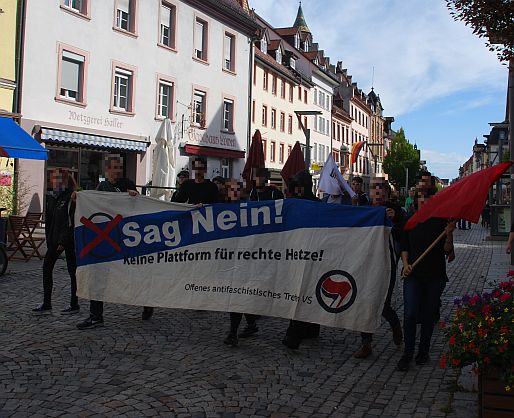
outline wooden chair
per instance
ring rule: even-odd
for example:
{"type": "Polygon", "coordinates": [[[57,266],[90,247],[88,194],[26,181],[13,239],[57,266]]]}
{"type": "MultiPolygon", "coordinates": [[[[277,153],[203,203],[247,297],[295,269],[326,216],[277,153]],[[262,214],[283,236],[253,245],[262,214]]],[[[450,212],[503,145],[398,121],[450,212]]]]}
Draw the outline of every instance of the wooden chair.
{"type": "Polygon", "coordinates": [[[8,237],[9,235],[9,245],[6,250],[11,253],[8,258],[11,259],[19,259],[28,261],[35,256],[41,260],[44,257],[40,254],[39,249],[46,239],[43,237],[34,236],[35,231],[41,222],[42,214],[40,213],[31,213],[24,217],[20,216],[9,216],[8,237]]]}

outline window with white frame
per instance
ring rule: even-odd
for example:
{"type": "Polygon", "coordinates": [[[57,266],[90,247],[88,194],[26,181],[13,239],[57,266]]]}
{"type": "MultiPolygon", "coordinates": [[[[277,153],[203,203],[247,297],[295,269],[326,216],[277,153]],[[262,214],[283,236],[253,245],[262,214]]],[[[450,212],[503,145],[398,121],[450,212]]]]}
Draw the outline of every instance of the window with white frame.
{"type": "Polygon", "coordinates": [[[272,94],[276,95],[277,93],[277,78],[275,74],[273,74],[272,77],[272,94]]]}
{"type": "Polygon", "coordinates": [[[176,7],[173,5],[164,1],[161,3],[160,18],[160,38],[159,40],[160,44],[166,46],[170,48],[175,48],[175,35],[176,7]]]}
{"type": "Polygon", "coordinates": [[[284,161],[284,156],[285,146],[282,142],[280,145],[279,143],[279,163],[283,163],[284,161]]]}
{"type": "Polygon", "coordinates": [[[235,71],[235,36],[225,31],[224,46],[224,52],[223,69],[233,72],[235,71]]]}
{"type": "Polygon", "coordinates": [[[269,76],[268,71],[264,70],[263,70],[263,89],[267,91],[268,89],[268,80],[269,76]]]}
{"type": "Polygon", "coordinates": [[[226,98],[224,99],[223,108],[223,130],[230,132],[234,132],[233,120],[234,122],[234,101],[230,99],[226,98]]]}
{"type": "Polygon", "coordinates": [[[202,127],[206,127],[206,92],[199,90],[195,89],[193,96],[193,123],[198,126],[202,127]]]}
{"type": "Polygon", "coordinates": [[[62,5],[80,14],[86,15],[87,13],[87,0],[63,0],[62,5]]]}
{"type": "Polygon", "coordinates": [[[314,103],[317,103],[317,89],[314,89],[314,103]]]}
{"type": "Polygon", "coordinates": [[[159,79],[158,84],[158,99],[157,116],[160,118],[173,118],[174,88],[174,83],[167,80],[159,79]]]}
{"type": "Polygon", "coordinates": [[[292,56],[290,59],[290,62],[289,63],[291,68],[294,69],[295,69],[295,65],[296,61],[292,56]]]}
{"type": "Polygon", "coordinates": [[[116,0],[116,27],[124,30],[130,32],[135,32],[135,0],[116,0]]]}
{"type": "Polygon", "coordinates": [[[279,127],[281,132],[284,132],[285,130],[285,113],[281,112],[280,114],[279,127]]]}
{"type": "Polygon", "coordinates": [[[317,131],[318,129],[318,121],[317,117],[314,117],[314,130],[317,131]]]}
{"type": "Polygon", "coordinates": [[[267,47],[268,45],[267,40],[265,35],[264,35],[261,40],[260,45],[261,52],[264,52],[262,53],[267,54],[267,47]]]}
{"type": "Polygon", "coordinates": [[[284,79],[281,79],[281,98],[284,99],[285,99],[286,91],[286,83],[284,79]]]}
{"type": "Polygon", "coordinates": [[[293,124],[293,119],[292,115],[289,115],[288,118],[288,134],[292,134],[293,124]]]}
{"type": "Polygon", "coordinates": [[[277,62],[281,64],[282,62],[282,53],[279,47],[276,51],[275,58],[277,62]]]}
{"type": "Polygon", "coordinates": [[[268,110],[267,106],[263,105],[262,108],[262,126],[267,126],[267,110],[268,110]]]}
{"type": "Polygon", "coordinates": [[[271,141],[270,148],[270,161],[273,162],[275,161],[276,147],[276,143],[275,141],[271,141]]]}
{"type": "Polygon", "coordinates": [[[319,144],[315,143],[313,145],[313,161],[316,162],[318,161],[318,145],[319,144]]]}
{"type": "Polygon", "coordinates": [[[298,33],[296,33],[294,39],[294,45],[296,49],[300,49],[300,37],[298,33]]]}
{"type": "Polygon", "coordinates": [[[61,98],[72,100],[78,102],[83,102],[83,87],[84,77],[83,77],[85,65],[85,56],[80,55],[66,50],[62,50],[61,62],[60,87],[59,94],[61,98]]]}
{"type": "Polygon", "coordinates": [[[273,109],[271,111],[271,127],[272,129],[276,129],[276,111],[277,110],[273,109]]]}
{"type": "Polygon", "coordinates": [[[194,57],[198,59],[203,61],[207,61],[207,43],[208,23],[198,18],[196,18],[195,21],[194,44],[194,57]]]}
{"type": "Polygon", "coordinates": [[[307,52],[309,51],[309,43],[307,39],[304,44],[304,51],[307,52]]]}
{"type": "Polygon", "coordinates": [[[222,158],[221,161],[221,176],[225,178],[229,178],[231,177],[230,172],[230,159],[226,158],[222,158]]]}
{"type": "Polygon", "coordinates": [[[293,84],[290,83],[289,86],[289,102],[291,102],[291,104],[294,100],[294,93],[293,88],[294,90],[293,84]]]}
{"type": "Polygon", "coordinates": [[[115,70],[114,77],[113,106],[114,110],[128,112],[132,112],[133,92],[133,88],[134,76],[133,72],[126,69],[117,67],[115,70]]]}

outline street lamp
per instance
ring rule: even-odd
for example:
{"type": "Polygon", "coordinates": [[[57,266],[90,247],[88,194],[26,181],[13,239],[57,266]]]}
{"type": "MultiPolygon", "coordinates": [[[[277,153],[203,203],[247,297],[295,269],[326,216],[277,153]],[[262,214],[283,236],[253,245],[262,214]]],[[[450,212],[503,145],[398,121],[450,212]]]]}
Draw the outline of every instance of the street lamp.
{"type": "Polygon", "coordinates": [[[310,130],[304,125],[301,117],[309,115],[318,115],[323,113],[317,110],[313,110],[311,111],[307,110],[303,111],[299,111],[294,111],[297,117],[301,128],[304,133],[306,140],[305,160],[306,168],[310,170],[310,130]]]}

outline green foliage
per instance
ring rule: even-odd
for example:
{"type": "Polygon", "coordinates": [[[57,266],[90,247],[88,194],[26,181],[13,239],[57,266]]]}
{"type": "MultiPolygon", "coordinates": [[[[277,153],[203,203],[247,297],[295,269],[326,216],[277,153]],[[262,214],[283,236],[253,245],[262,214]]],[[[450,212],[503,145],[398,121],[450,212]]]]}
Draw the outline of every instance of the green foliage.
{"type": "Polygon", "coordinates": [[[408,169],[408,174],[409,182],[408,187],[414,186],[420,169],[420,163],[418,151],[414,147],[406,138],[403,128],[401,128],[396,134],[392,141],[390,150],[384,160],[383,166],[384,172],[388,174],[389,181],[398,189],[405,187],[406,173],[406,166],[408,169]]]}
{"type": "Polygon", "coordinates": [[[457,21],[463,21],[466,25],[471,27],[474,34],[481,38],[486,38],[486,45],[491,51],[496,52],[501,61],[508,61],[514,58],[514,2],[511,0],[446,0],[447,6],[453,19],[457,21]]]}

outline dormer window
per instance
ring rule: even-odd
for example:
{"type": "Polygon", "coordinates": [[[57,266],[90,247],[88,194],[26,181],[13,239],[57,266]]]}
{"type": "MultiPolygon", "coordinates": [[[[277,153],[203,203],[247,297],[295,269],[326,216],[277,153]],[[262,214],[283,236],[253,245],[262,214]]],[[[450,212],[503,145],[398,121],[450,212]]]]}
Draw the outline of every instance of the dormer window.
{"type": "Polygon", "coordinates": [[[277,62],[281,64],[282,62],[282,54],[280,48],[276,50],[275,58],[277,62]]]}
{"type": "Polygon", "coordinates": [[[267,41],[266,36],[263,36],[262,40],[261,38],[261,48],[260,48],[263,53],[267,54],[267,41]]]}
{"type": "Polygon", "coordinates": [[[294,45],[296,49],[300,49],[300,37],[298,33],[296,33],[294,39],[294,45]]]}
{"type": "Polygon", "coordinates": [[[318,58],[315,58],[314,60],[314,64],[317,65],[319,65],[319,61],[318,58]]]}
{"type": "Polygon", "coordinates": [[[290,59],[290,67],[293,69],[295,69],[295,64],[296,60],[292,57],[290,59]]]}
{"type": "Polygon", "coordinates": [[[304,51],[307,52],[309,51],[309,44],[307,40],[304,42],[304,51]]]}

